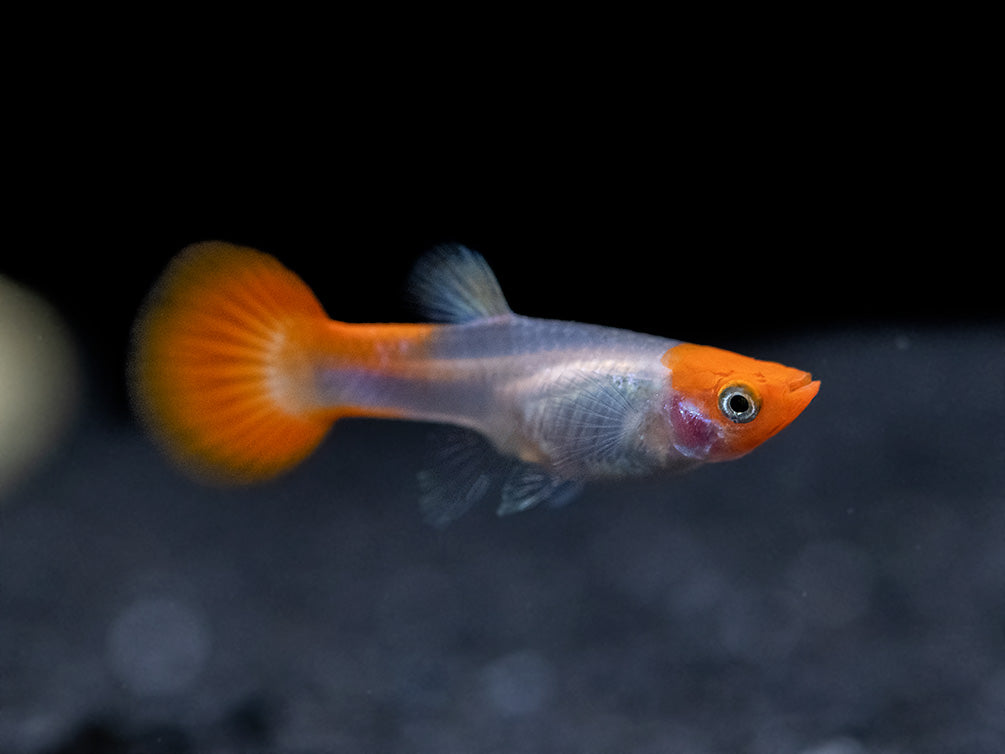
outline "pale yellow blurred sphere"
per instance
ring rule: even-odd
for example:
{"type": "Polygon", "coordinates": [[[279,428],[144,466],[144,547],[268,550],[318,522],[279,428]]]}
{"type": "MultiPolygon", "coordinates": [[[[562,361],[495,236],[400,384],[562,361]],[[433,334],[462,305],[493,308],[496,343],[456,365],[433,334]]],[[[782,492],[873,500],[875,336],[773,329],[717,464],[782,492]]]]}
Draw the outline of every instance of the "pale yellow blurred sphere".
{"type": "Polygon", "coordinates": [[[48,452],[55,448],[70,417],[77,393],[77,366],[70,337],[55,311],[39,297],[22,286],[0,276],[0,503],[15,483],[37,468],[48,452]]]}

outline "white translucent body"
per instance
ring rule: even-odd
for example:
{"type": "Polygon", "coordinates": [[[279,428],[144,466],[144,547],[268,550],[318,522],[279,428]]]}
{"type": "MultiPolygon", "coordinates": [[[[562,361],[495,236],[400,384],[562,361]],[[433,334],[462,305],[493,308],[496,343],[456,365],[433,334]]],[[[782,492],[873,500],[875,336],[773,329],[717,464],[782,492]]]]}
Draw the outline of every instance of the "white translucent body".
{"type": "Polygon", "coordinates": [[[316,379],[325,405],[351,405],[385,411],[404,418],[453,424],[479,431],[502,453],[539,465],[566,479],[582,479],[629,475],[694,463],[675,450],[666,408],[670,392],[670,373],[660,359],[678,341],[600,326],[525,317],[510,313],[464,323],[439,326],[428,339],[382,342],[379,368],[368,368],[332,360],[320,368],[316,379]]]}

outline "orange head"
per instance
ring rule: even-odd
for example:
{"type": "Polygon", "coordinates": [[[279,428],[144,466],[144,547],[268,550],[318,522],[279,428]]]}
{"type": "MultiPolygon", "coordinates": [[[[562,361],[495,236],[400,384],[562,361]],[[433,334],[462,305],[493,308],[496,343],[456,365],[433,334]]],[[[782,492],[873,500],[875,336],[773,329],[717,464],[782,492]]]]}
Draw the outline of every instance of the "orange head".
{"type": "Polygon", "coordinates": [[[762,361],[712,347],[681,343],[667,351],[661,360],[670,371],[671,388],[666,408],[673,431],[674,446],[683,455],[702,461],[720,461],[738,457],[750,451],[785,427],[799,415],[817,393],[820,383],[812,380],[810,373],[771,362],[762,361]]]}

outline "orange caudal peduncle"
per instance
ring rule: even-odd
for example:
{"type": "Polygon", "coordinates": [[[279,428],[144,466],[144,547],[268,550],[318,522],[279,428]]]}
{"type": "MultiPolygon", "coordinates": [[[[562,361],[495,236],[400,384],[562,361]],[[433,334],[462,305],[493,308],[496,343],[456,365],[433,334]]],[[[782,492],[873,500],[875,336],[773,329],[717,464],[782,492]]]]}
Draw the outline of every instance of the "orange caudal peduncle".
{"type": "Polygon", "coordinates": [[[357,366],[378,371],[393,370],[403,357],[420,358],[429,337],[440,325],[425,323],[358,324],[328,319],[313,346],[318,356],[326,356],[336,361],[347,361],[357,366]]]}

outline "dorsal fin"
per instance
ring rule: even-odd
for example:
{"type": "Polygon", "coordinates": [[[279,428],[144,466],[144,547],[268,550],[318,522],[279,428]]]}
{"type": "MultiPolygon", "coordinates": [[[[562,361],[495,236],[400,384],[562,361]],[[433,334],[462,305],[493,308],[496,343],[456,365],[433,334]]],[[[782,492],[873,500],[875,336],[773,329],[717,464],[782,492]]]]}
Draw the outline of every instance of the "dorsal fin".
{"type": "Polygon", "coordinates": [[[409,280],[409,291],[422,315],[435,322],[462,323],[484,318],[512,314],[494,274],[482,256],[462,245],[442,245],[433,249],[418,261],[409,280]]]}

